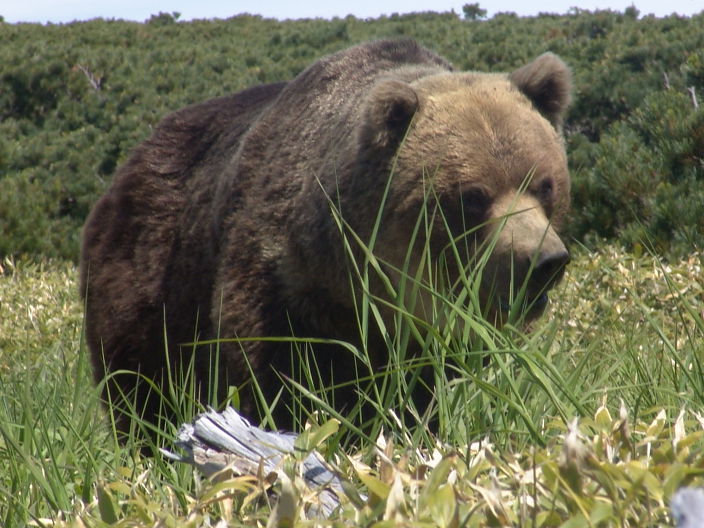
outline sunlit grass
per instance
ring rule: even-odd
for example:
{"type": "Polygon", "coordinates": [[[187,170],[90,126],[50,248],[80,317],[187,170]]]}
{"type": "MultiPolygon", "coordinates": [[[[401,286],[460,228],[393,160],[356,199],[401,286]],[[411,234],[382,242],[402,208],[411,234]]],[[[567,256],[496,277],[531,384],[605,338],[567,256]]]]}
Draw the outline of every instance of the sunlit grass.
{"type": "MultiPolygon", "coordinates": [[[[346,498],[339,518],[367,523],[387,517],[441,525],[446,514],[472,526],[488,526],[492,517],[526,525],[556,526],[569,519],[587,519],[630,526],[657,526],[666,521],[668,496],[680,485],[701,483],[702,427],[695,413],[704,414],[702,355],[704,348],[702,256],[696,253],[681,261],[664,263],[646,254],[635,257],[609,245],[594,253],[579,248],[564,280],[553,294],[552,308],[528,335],[518,330],[492,334],[494,349],[481,349],[492,357],[486,365],[479,354],[452,355],[457,341],[440,342],[442,332],[429,341],[426,359],[444,349],[455,374],[446,379],[436,370],[436,408],[441,423],[438,455],[455,453],[440,470],[432,453],[439,444],[423,425],[400,427],[390,410],[406,380],[402,362],[390,375],[403,375],[380,400],[371,392],[371,403],[379,406],[379,428],[393,445],[391,466],[384,469],[373,456],[374,442],[358,440],[347,454],[370,466],[368,475],[346,459],[344,443],[329,442],[321,448],[365,499],[360,504],[346,498]],[[448,490],[431,478],[434,471],[447,472],[448,490]],[[382,482],[380,497],[369,491],[370,477],[382,482]],[[575,417],[580,418],[579,432],[569,435],[567,425],[575,417]],[[415,493],[426,485],[426,498],[418,502],[415,493]],[[403,482],[394,489],[394,474],[403,482]],[[415,475],[416,485],[403,475],[415,475]]],[[[140,455],[135,443],[118,444],[99,400],[81,339],[82,315],[73,266],[59,262],[39,264],[5,261],[0,279],[0,344],[0,522],[3,526],[44,525],[81,520],[89,525],[118,521],[147,525],[158,523],[209,526],[224,518],[232,525],[266,522],[271,505],[266,492],[272,482],[234,480],[218,487],[199,478],[190,467],[140,455]]],[[[172,424],[163,440],[166,444],[178,425],[172,424]]]]}

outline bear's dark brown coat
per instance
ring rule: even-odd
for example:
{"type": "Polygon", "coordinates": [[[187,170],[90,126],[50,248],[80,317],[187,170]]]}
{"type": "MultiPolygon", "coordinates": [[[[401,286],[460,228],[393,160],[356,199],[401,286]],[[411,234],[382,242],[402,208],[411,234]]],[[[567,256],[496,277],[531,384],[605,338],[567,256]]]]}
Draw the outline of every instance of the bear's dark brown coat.
{"type": "MultiPolygon", "coordinates": [[[[368,241],[394,166],[375,247],[380,259],[402,268],[412,231],[427,194],[428,173],[433,172],[433,188],[448,220],[431,225],[431,242],[448,240],[447,226],[454,232],[482,225],[475,233],[481,243],[496,232],[490,220],[505,218],[485,274],[484,298],[500,315],[513,284],[522,284],[531,266],[536,268],[528,283],[528,295],[544,305],[544,290],[551,286],[569,257],[553,228],[560,222],[569,204],[569,180],[560,132],[562,116],[569,101],[569,71],[557,57],[547,54],[510,75],[454,72],[446,61],[409,40],[366,43],[321,59],[290,82],[257,87],[180,110],[164,119],[150,139],[137,148],[89,217],[85,227],[81,266],[82,291],[86,293],[87,337],[98,381],[119,370],[136,371],[159,382],[167,364],[165,339],[172,367],[192,359],[194,341],[214,338],[291,336],[332,338],[360,344],[349,272],[349,260],[330,206],[331,199],[353,232],[368,241]],[[531,174],[524,192],[517,192],[531,174]]],[[[212,374],[208,347],[199,348],[194,362],[200,384],[239,387],[243,414],[256,418],[259,412],[249,382],[251,369],[269,402],[275,399],[281,388],[281,377],[295,372],[289,343],[256,341],[221,344],[217,375],[212,374]]],[[[323,380],[347,381],[354,373],[353,357],[335,346],[314,349],[323,380]]],[[[113,393],[134,389],[136,376],[122,373],[105,386],[113,393]]],[[[158,403],[139,388],[136,401],[152,421],[158,403]]],[[[278,406],[279,425],[287,425],[285,392],[278,406]]],[[[376,361],[384,363],[385,347],[376,348],[376,361]]]]}

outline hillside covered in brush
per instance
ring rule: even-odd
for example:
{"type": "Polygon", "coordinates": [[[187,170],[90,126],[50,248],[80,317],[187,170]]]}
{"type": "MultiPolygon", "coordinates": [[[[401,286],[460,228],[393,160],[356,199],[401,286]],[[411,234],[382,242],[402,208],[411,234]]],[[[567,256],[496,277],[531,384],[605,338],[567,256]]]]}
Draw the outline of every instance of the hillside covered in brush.
{"type": "Polygon", "coordinates": [[[565,124],[573,181],[573,211],[569,236],[592,247],[603,237],[637,250],[646,243],[663,255],[685,253],[704,244],[704,118],[700,103],[704,96],[704,13],[690,18],[641,16],[634,7],[624,12],[571,10],[568,14],[521,18],[506,12],[486,21],[451,13],[421,13],[362,20],[356,18],[279,21],[245,14],[222,20],[179,22],[177,14],[161,13],[142,23],[100,19],[63,25],[0,24],[0,232],[0,255],[77,259],[81,226],[90,208],[109,183],[114,170],[162,117],[180,107],[263,83],[290,79],[319,57],[368,39],[413,37],[465,70],[509,71],[547,50],[560,54],[574,70],[576,99],[565,124]]]}

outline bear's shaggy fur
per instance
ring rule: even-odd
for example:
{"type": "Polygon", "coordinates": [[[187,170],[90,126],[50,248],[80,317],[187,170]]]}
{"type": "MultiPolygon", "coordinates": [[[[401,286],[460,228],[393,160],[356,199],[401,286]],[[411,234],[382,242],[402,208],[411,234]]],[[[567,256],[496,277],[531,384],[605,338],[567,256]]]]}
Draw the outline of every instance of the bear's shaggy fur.
{"type": "MultiPolygon", "coordinates": [[[[432,179],[433,196],[443,209],[426,231],[431,245],[439,247],[470,229],[474,248],[494,235],[496,245],[484,271],[481,293],[490,314],[500,319],[508,301],[525,282],[526,297],[535,305],[529,317],[538,315],[546,301],[545,293],[559,278],[569,256],[556,231],[569,205],[569,179],[561,134],[562,118],[570,99],[570,72],[558,58],[549,53],[509,75],[454,71],[445,60],[409,40],[366,43],[323,58],[289,82],[260,86],[183,109],[165,118],[116,175],[111,187],[96,205],[85,226],[81,264],[81,291],[86,295],[87,336],[97,380],[117,371],[137,372],[162,384],[167,363],[175,370],[195,357],[196,377],[202,385],[219,386],[221,397],[228,386],[239,386],[242,414],[259,417],[250,372],[268,401],[278,399],[278,426],[290,425],[280,376],[296,376],[289,343],[270,341],[222,342],[216,372],[207,346],[192,344],[209,339],[289,336],[329,338],[360,345],[354,293],[350,283],[350,257],[342,242],[339,216],[362,241],[369,241],[383,203],[383,217],[376,236],[375,253],[391,270],[404,267],[419,213],[428,203],[428,183],[432,179]]],[[[313,349],[322,383],[349,381],[355,372],[353,355],[330,345],[313,349]]],[[[137,375],[120,372],[105,385],[112,397],[135,390],[137,375]]],[[[133,396],[148,420],[154,420],[158,402],[142,382],[133,396]]],[[[386,349],[380,342],[367,344],[379,366],[384,365],[386,349]]],[[[353,393],[335,400],[344,403],[353,393]]]]}

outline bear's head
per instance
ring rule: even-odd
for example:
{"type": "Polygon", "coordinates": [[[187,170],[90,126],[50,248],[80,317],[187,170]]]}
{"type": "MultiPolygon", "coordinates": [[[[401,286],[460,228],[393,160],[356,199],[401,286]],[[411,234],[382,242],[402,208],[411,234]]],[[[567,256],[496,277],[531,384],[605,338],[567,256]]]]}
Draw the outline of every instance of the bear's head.
{"type": "MultiPolygon", "coordinates": [[[[541,315],[547,302],[547,291],[560,280],[570,255],[557,233],[569,206],[570,183],[561,129],[563,116],[570,101],[570,73],[564,62],[549,52],[511,74],[439,72],[409,80],[391,77],[377,82],[367,99],[357,142],[370,167],[383,160],[384,169],[392,175],[386,191],[382,225],[379,229],[374,252],[393,269],[403,269],[407,275],[417,275],[424,261],[442,259],[450,281],[458,280],[460,266],[467,272],[481,271],[475,278],[486,316],[497,322],[505,321],[509,307],[522,303],[524,316],[529,320],[541,315]],[[421,254],[422,246],[431,259],[421,254]]],[[[423,312],[423,302],[416,302],[413,311],[423,312]]]]}

